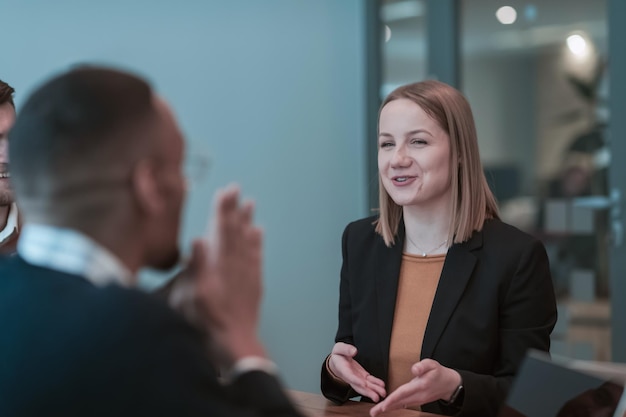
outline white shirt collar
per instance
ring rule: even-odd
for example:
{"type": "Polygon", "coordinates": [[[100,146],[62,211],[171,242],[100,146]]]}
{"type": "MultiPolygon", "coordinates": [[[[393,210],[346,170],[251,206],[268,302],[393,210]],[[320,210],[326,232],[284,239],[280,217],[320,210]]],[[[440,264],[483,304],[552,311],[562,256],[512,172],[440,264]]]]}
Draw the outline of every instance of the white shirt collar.
{"type": "Polygon", "coordinates": [[[18,231],[19,226],[18,221],[18,212],[16,204],[12,203],[9,207],[9,212],[6,225],[0,232],[0,244],[6,240],[18,231]]]}
{"type": "Polygon", "coordinates": [[[94,284],[100,286],[112,283],[128,286],[132,281],[132,274],[115,255],[84,234],[76,230],[39,224],[24,224],[18,243],[17,252],[26,262],[34,265],[84,277],[94,284]]]}

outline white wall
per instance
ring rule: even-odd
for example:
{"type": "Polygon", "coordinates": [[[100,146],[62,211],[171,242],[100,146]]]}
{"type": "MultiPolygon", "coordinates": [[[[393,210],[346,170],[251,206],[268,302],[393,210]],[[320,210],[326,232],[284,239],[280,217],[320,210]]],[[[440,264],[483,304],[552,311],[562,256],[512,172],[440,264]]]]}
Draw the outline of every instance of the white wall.
{"type": "Polygon", "coordinates": [[[97,62],[121,65],[146,75],[172,104],[189,139],[212,154],[212,166],[208,180],[190,194],[184,223],[183,244],[203,231],[213,190],[233,180],[241,184],[245,194],[257,201],[258,220],[266,230],[265,298],[261,333],[273,358],[277,361],[288,384],[295,389],[317,391],[319,384],[319,367],[331,346],[336,326],[341,231],[348,221],[366,215],[364,127],[364,8],[360,0],[263,0],[202,1],[146,0],[81,1],[77,0],[4,0],[0,5],[3,38],[0,53],[0,78],[16,87],[18,107],[32,87],[53,73],[79,62],[97,62]]]}

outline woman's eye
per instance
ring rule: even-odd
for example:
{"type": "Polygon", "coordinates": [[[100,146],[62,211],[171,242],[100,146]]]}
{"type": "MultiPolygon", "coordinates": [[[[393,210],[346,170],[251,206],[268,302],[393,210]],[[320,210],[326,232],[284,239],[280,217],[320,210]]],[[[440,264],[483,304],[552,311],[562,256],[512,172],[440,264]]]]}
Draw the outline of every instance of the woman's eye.
{"type": "Polygon", "coordinates": [[[412,144],[423,145],[427,143],[426,140],[420,139],[412,139],[411,142],[412,144]]]}
{"type": "Polygon", "coordinates": [[[393,143],[391,142],[382,142],[380,145],[381,148],[387,148],[393,146],[393,143]]]}

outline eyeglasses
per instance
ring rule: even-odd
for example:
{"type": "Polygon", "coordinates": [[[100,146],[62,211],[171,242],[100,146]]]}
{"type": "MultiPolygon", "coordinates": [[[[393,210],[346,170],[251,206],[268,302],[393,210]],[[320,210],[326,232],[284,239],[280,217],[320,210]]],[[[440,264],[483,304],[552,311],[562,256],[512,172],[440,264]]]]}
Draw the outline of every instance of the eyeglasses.
{"type": "Polygon", "coordinates": [[[189,147],[186,152],[183,165],[183,173],[189,188],[193,188],[202,184],[205,179],[206,178],[211,165],[211,159],[207,151],[198,146],[194,145],[189,147]]]}

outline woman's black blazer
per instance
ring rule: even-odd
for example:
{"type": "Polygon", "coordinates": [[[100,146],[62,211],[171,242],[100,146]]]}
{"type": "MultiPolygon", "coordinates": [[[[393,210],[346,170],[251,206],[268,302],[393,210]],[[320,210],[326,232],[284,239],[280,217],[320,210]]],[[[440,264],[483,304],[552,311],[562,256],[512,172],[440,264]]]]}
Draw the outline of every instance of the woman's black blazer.
{"type": "MultiPolygon", "coordinates": [[[[461,373],[465,391],[461,410],[445,406],[441,401],[423,405],[422,409],[433,413],[490,416],[495,416],[505,398],[520,363],[529,347],[549,352],[550,335],[557,318],[555,297],[546,250],[540,241],[514,227],[494,219],[486,222],[482,230],[474,233],[468,241],[449,247],[426,328],[421,349],[421,358],[431,358],[461,373]]],[[[356,360],[372,374],[387,381],[389,349],[404,239],[403,224],[394,246],[389,248],[374,230],[375,216],[348,224],[343,234],[342,243],[343,262],[340,282],[339,325],[335,340],[355,345],[358,350],[356,360]]],[[[327,398],[340,403],[358,394],[344,385],[335,383],[322,366],[322,392],[327,398]]]]}

